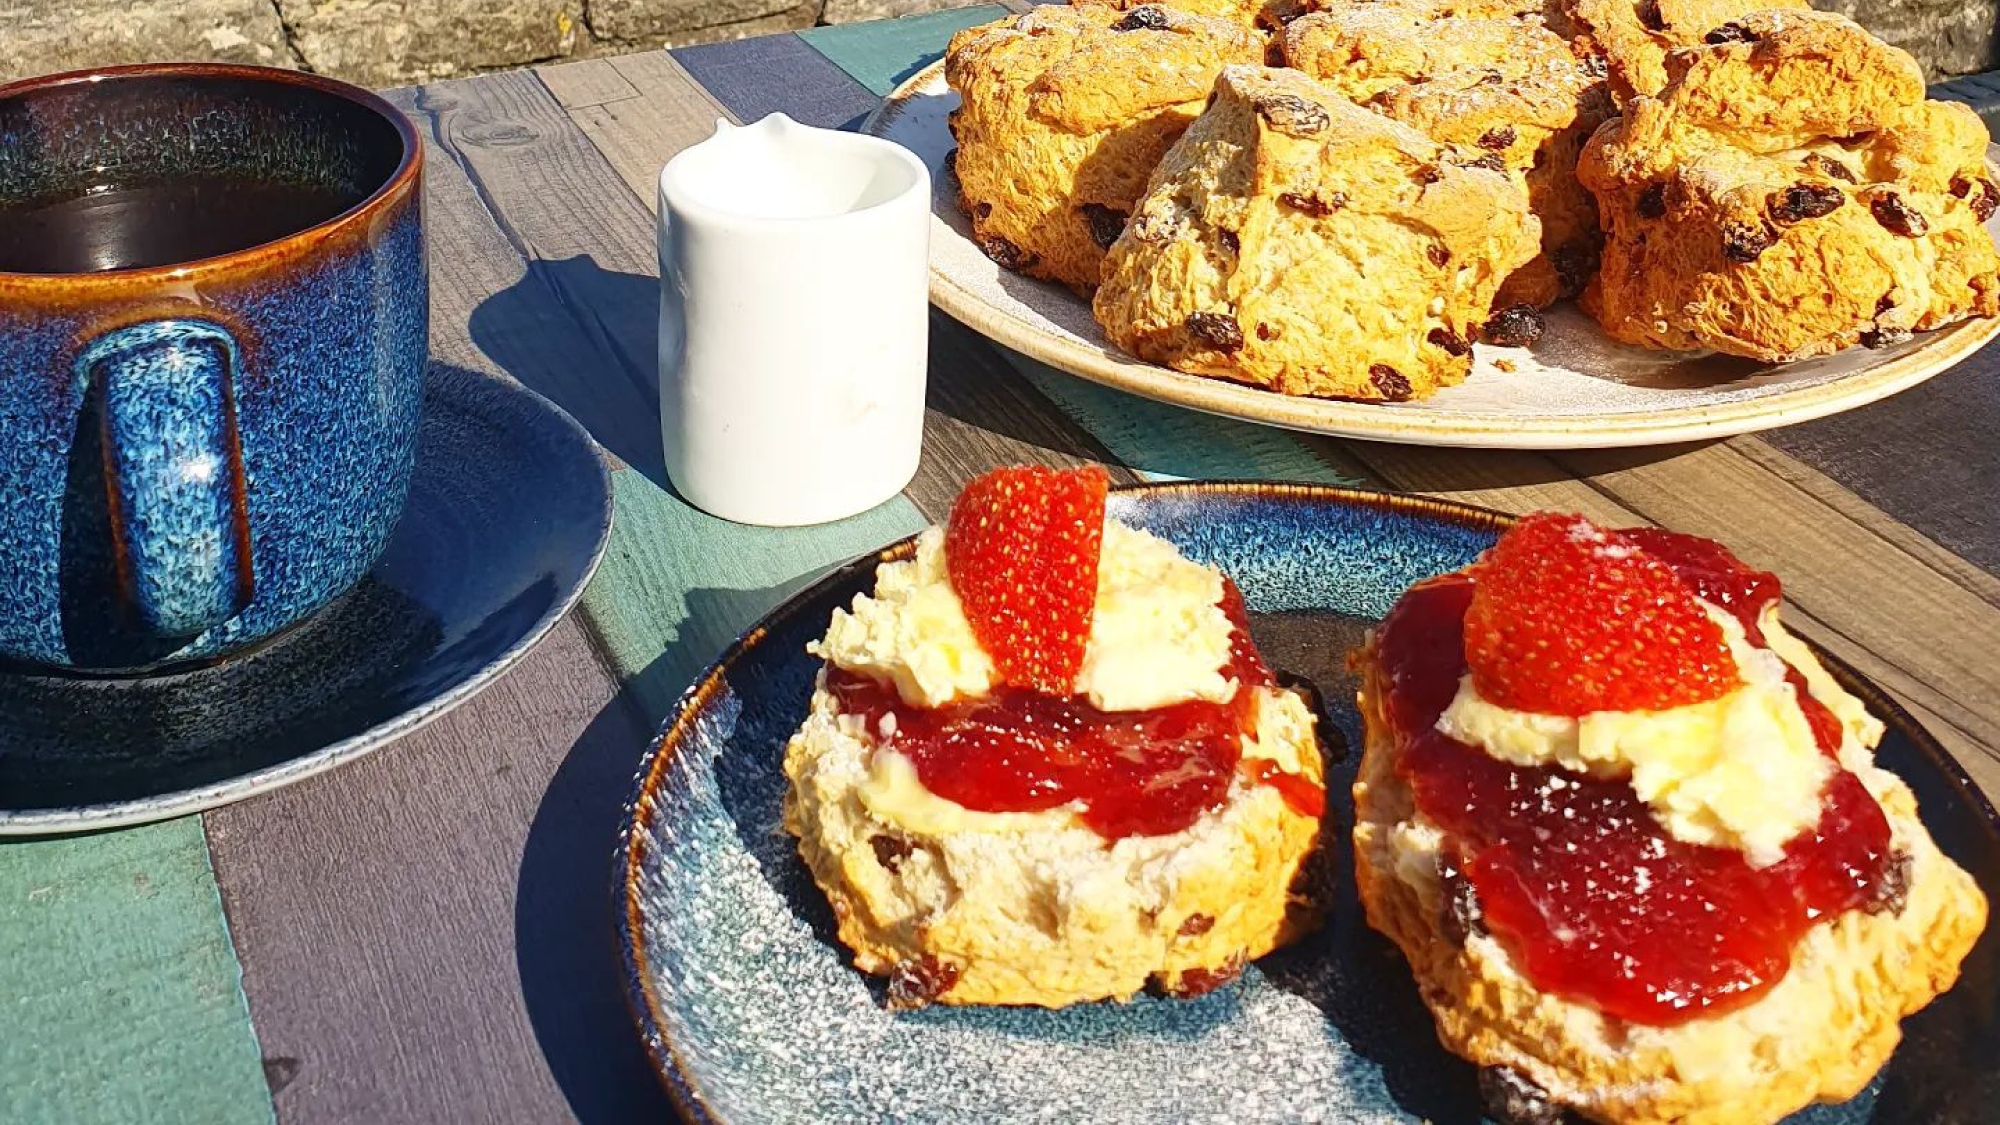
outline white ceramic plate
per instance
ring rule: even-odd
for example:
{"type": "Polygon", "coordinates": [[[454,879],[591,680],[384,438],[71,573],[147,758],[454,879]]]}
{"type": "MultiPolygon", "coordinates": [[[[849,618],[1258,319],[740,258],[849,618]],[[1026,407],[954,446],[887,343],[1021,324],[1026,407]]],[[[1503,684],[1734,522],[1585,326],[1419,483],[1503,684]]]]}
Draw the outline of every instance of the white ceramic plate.
{"type": "Polygon", "coordinates": [[[1305,431],[1412,444],[1553,449],[1632,446],[1715,438],[1797,423],[1865,405],[1924,381],[1963,360],[2000,332],[2000,320],[1967,321],[1882,350],[1852,349],[1836,355],[1776,366],[1707,353],[1654,352],[1613,343],[1579,310],[1567,302],[1549,311],[1547,332],[1533,350],[1479,346],[1470,380],[1417,403],[1375,404],[1289,397],[1229,382],[1188,375],[1137,359],[1104,341],[1086,302],[1065,289],[1003,271],[978,250],[940,169],[953,144],[945,119],[958,100],[945,84],[941,62],[916,74],[890,95],[862,129],[913,149],[932,170],[934,188],[930,296],[949,315],[1002,344],[1072,374],[1136,394],[1212,413],[1305,431]],[[1516,368],[1510,372],[1495,366],[1503,358],[1516,368]]]}

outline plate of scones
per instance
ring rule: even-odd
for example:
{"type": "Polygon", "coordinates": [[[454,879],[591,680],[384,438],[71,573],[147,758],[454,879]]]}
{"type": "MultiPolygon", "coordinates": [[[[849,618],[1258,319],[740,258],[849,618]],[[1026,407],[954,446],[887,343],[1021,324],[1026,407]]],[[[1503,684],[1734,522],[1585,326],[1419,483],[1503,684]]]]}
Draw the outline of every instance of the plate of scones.
{"type": "Polygon", "coordinates": [[[748,631],[687,690],[641,767],[620,844],[620,930],[628,995],[647,1050],[682,1114],[694,1122],[1258,1122],[1737,1125],[1985,1122],[2000,1090],[2000,939],[1987,931],[1989,897],[2000,884],[2000,817],[1933,738],[1877,688],[1786,628],[1783,580],[1710,539],[1544,511],[1517,518],[1445,501],[1306,485],[1185,481],[1109,489],[1103,470],[1011,467],[971,480],[943,523],[834,571],[748,631]]]}
{"type": "Polygon", "coordinates": [[[1917,62],[1843,16],[1768,0],[1076,0],[958,32],[941,62],[910,77],[862,127],[914,150],[933,169],[932,302],[1000,344],[1079,377],[1191,408],[1306,431],[1409,443],[1540,448],[1629,446],[1719,437],[1800,422],[1873,402],[1951,368],[2000,333],[2000,262],[1990,225],[2000,204],[1985,125],[1967,106],[1930,100],[1917,62]]]}

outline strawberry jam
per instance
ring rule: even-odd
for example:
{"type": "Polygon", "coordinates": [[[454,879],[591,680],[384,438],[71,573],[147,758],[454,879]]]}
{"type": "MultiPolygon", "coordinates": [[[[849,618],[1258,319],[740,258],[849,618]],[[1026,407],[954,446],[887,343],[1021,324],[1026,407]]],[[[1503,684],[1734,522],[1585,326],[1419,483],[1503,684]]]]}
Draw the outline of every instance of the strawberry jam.
{"type": "Polygon", "coordinates": [[[1223,607],[1235,626],[1228,674],[1240,687],[1229,702],[1192,701],[1140,712],[1104,712],[1079,696],[1054,696],[1026,688],[1001,686],[984,698],[957,700],[935,710],[907,705],[892,687],[866,676],[830,666],[825,681],[843,713],[859,716],[892,747],[909,758],[926,790],[971,809],[993,812],[1041,811],[1080,801],[1083,821],[1106,839],[1170,834],[1187,828],[1205,813],[1221,807],[1240,765],[1247,780],[1271,784],[1297,812],[1316,817],[1324,805],[1324,790],[1302,778],[1255,768],[1262,764],[1241,762],[1241,740],[1255,734],[1254,689],[1275,682],[1245,630],[1240,595],[1226,582],[1223,607]]]}
{"type": "MultiPolygon", "coordinates": [[[[1471,578],[1452,574],[1407,592],[1380,627],[1375,642],[1387,690],[1380,706],[1397,739],[1397,770],[1411,785],[1420,811],[1449,835],[1455,863],[1472,883],[1485,926],[1537,987],[1642,1025],[1671,1025],[1749,1004],[1784,976],[1796,941],[1817,921],[1848,910],[1880,906],[1894,877],[1887,824],[1879,807],[1854,774],[1838,770],[1824,792],[1820,822],[1793,840],[1780,862],[1757,870],[1737,850],[1688,844],[1670,836],[1624,780],[1604,780],[1558,768],[1513,766],[1434,729],[1467,671],[1463,622],[1474,591],[1471,578]]],[[[1634,538],[1700,594],[1752,624],[1779,591],[1776,578],[1750,570],[1706,540],[1652,533],[1634,538]]],[[[1794,678],[1811,725],[1830,757],[1839,747],[1840,727],[1794,678]]]]}

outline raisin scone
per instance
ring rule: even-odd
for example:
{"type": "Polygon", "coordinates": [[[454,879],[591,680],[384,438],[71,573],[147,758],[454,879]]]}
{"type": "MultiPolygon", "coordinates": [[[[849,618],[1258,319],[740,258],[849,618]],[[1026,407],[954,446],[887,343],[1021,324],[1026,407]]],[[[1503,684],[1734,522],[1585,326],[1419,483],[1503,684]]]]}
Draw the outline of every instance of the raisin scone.
{"type": "Polygon", "coordinates": [[[1672,50],[1702,44],[1721,27],[1759,10],[1809,10],[1806,0],[1568,0],[1567,12],[1579,54],[1604,58],[1612,92],[1621,104],[1636,95],[1657,95],[1668,83],[1666,60],[1672,50]]]}
{"type": "Polygon", "coordinates": [[[991,1004],[1053,1006],[1129,996],[1150,985],[1172,996],[1196,996],[1234,980],[1243,967],[1312,924],[1312,907],[1293,895],[1294,878],[1320,838],[1324,768],[1312,711],[1298,694],[1278,684],[1250,641],[1239,595],[1220,570],[1188,560],[1170,543],[1105,517],[1103,471],[1008,468],[970,483],[944,526],[923,533],[911,556],[881,565],[873,591],[835,614],[813,652],[825,660],[807,718],[786,749],[784,823],[832,907],[839,935],[862,971],[888,976],[891,1006],[991,1004]]]}
{"type": "Polygon", "coordinates": [[[1224,20],[1153,4],[1122,11],[1106,6],[1050,6],[954,35],[946,57],[945,78],[962,99],[949,124],[959,146],[951,161],[962,209],[972,221],[975,243],[1004,268],[1065,284],[1087,296],[1097,283],[1105,248],[1116,238],[1156,163],[1197,115],[1223,65],[1261,61],[1264,49],[1261,35],[1224,20]]]}
{"type": "Polygon", "coordinates": [[[1110,252],[1093,311],[1112,341],[1136,355],[1191,373],[1227,378],[1290,394],[1400,401],[1424,396],[1469,374],[1473,331],[1486,319],[1501,281],[1535,254],[1540,234],[1521,183],[1503,172],[1454,163],[1451,152],[1411,128],[1359,107],[1296,71],[1233,66],[1223,71],[1210,106],[1163,160],[1130,224],[1110,252]]]}
{"type": "Polygon", "coordinates": [[[1507,171],[1524,179],[1532,209],[1542,223],[1542,252],[1506,280],[1496,303],[1543,306],[1581,291],[1596,267],[1600,239],[1595,202],[1574,176],[1577,156],[1590,135],[1613,111],[1601,77],[1594,76],[1566,41],[1535,19],[1432,15],[1430,3],[1399,3],[1354,3],[1301,17],[1287,26],[1283,38],[1287,63],[1356,102],[1405,123],[1456,150],[1455,160],[1507,171]]]}
{"type": "Polygon", "coordinates": [[[1369,920],[1405,954],[1444,1046],[1479,1066],[1489,1113],[1504,1125],[1545,1125],[1570,1112],[1606,1125],[1769,1125],[1812,1102],[1841,1102],[1861,1092],[1897,1046],[1901,1020],[1952,987],[1988,916],[1984,893],[1929,837],[1907,784],[1872,759],[1882,726],[1779,621],[1780,584],[1711,541],[1650,529],[1608,532],[1574,516],[1527,516],[1472,568],[1412,587],[1358,653],[1366,747],[1354,790],[1356,879],[1369,920]]]}
{"type": "Polygon", "coordinates": [[[1784,11],[1752,14],[1719,30],[1716,43],[1676,52],[1669,61],[1675,76],[1658,98],[1639,97],[1590,141],[1579,163],[1579,178],[1597,197],[1608,235],[1599,276],[1583,303],[1614,339],[1655,349],[1708,348],[1772,363],[1830,353],[1858,343],[1877,346],[1965,318],[2000,313],[2000,258],[1984,225],[2000,198],[1984,164],[1987,130],[1968,106],[1925,100],[1922,74],[1910,55],[1876,40],[1844,16],[1784,11]]]}

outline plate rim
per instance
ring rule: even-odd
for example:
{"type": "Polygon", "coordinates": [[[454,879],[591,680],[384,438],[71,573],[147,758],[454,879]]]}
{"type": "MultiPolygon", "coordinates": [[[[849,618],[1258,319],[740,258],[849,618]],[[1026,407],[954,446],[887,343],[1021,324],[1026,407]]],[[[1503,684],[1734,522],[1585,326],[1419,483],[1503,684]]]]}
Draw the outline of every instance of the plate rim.
{"type": "MultiPolygon", "coordinates": [[[[774,630],[830,588],[883,564],[912,556],[920,531],[836,565],[765,613],[706,665],[676,700],[639,762],[619,826],[612,892],[626,1005],[653,1071],[677,1111],[692,1125],[725,1125],[729,1121],[710,1105],[661,1020],[644,949],[639,880],[658,785],[663,775],[679,761],[690,721],[708,707],[731,669],[757,649],[774,630]]],[[[1488,507],[1417,493],[1396,493],[1325,484],[1248,479],[1151,481],[1113,486],[1112,496],[1169,497],[1210,497],[1238,495],[1296,503],[1366,507],[1398,515],[1417,514],[1499,533],[1520,518],[1488,507]]],[[[1931,762],[1995,840],[2000,842],[2000,813],[1961,765],[1914,715],[1863,674],[1807,636],[1802,638],[1838,681],[1931,762]]]]}
{"type": "MultiPolygon", "coordinates": [[[[995,308],[941,269],[934,255],[929,264],[929,295],[934,306],[989,339],[1069,375],[1141,397],[1213,415],[1300,432],[1382,442],[1443,447],[1547,450],[1626,448],[1717,439],[1803,423],[1873,404],[1953,369],[2000,334],[2000,317],[1970,318],[1932,331],[1925,345],[1882,364],[1814,386],[1726,403],[1558,419],[1543,416],[1524,428],[1522,416],[1488,411],[1399,410],[1386,405],[1280,394],[1229,380],[1189,374],[1125,355],[1107,341],[1097,348],[1084,346],[995,308]]],[[[901,81],[858,126],[860,132],[884,138],[912,101],[944,76],[941,58],[901,81]]],[[[1992,146],[1986,162],[1997,175],[1992,146]]]]}
{"type": "Polygon", "coordinates": [[[221,781],[143,797],[22,813],[0,809],[0,839],[64,835],[138,826],[210,810],[275,791],[339,767],[403,739],[465,703],[514,666],[574,609],[605,557],[616,512],[609,468],[594,438],[575,418],[548,398],[517,382],[484,371],[434,364],[426,376],[426,396],[434,385],[448,387],[444,397],[463,399],[486,395],[502,401],[511,395],[557,424],[553,430],[594,465],[599,512],[596,540],[576,582],[507,648],[452,686],[368,728],[295,757],[221,781]],[[433,382],[440,367],[450,373],[433,382]]]}

